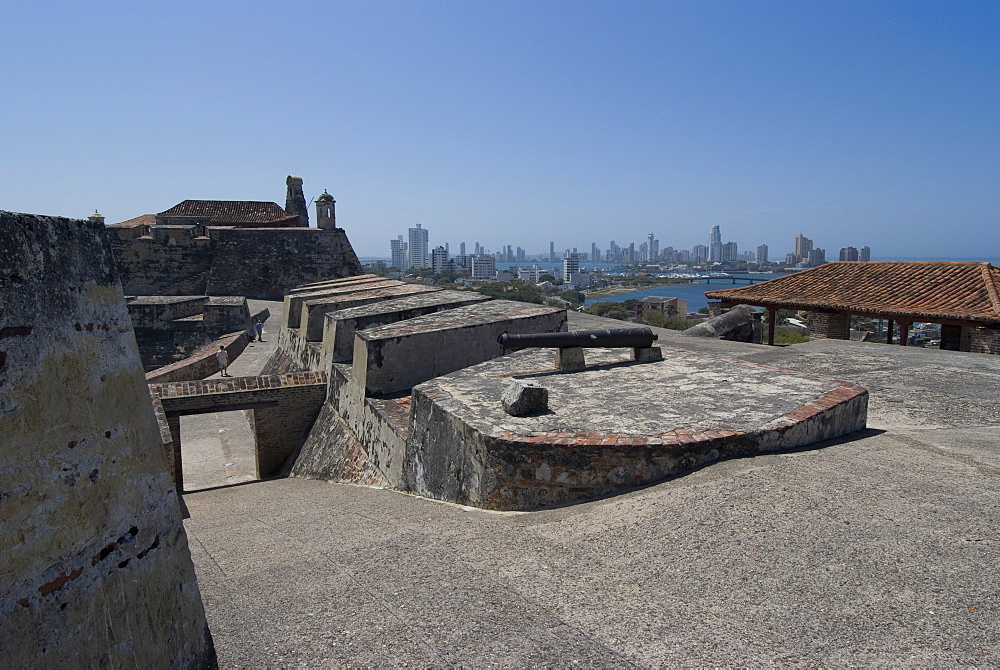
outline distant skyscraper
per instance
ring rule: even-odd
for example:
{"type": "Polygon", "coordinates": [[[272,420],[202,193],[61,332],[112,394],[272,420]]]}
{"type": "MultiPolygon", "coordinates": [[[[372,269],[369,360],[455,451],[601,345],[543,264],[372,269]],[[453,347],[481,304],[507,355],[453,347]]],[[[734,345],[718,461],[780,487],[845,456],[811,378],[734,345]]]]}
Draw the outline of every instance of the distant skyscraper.
{"type": "Polygon", "coordinates": [[[825,250],[821,248],[814,248],[809,250],[808,255],[806,260],[809,267],[816,267],[826,262],[825,255],[825,250]]]}
{"type": "Polygon", "coordinates": [[[709,248],[704,245],[695,245],[692,250],[692,260],[696,263],[702,263],[708,260],[709,248]]]}
{"type": "Polygon", "coordinates": [[[592,262],[600,262],[600,257],[598,247],[596,242],[593,242],[591,246],[591,255],[590,257],[592,262]]]}
{"type": "Polygon", "coordinates": [[[408,269],[407,246],[401,234],[394,240],[390,240],[391,258],[391,265],[401,270],[408,269]]]}
{"type": "Polygon", "coordinates": [[[436,246],[432,252],[432,269],[436,274],[440,274],[446,271],[448,263],[448,252],[446,248],[442,246],[436,246]]]}
{"type": "Polygon", "coordinates": [[[840,250],[839,259],[841,261],[859,261],[859,256],[858,249],[848,246],[840,250]]]}
{"type": "Polygon", "coordinates": [[[795,249],[794,253],[797,258],[797,262],[808,261],[809,253],[813,248],[813,241],[806,237],[800,233],[795,239],[795,249]]]}
{"type": "Polygon", "coordinates": [[[567,252],[563,260],[563,281],[567,282],[571,281],[572,275],[579,273],[579,257],[577,253],[573,252],[567,252]]]}
{"type": "Polygon", "coordinates": [[[549,254],[549,261],[552,262],[556,262],[556,259],[554,247],[554,241],[550,241],[549,254]]]}
{"type": "Polygon", "coordinates": [[[871,251],[868,246],[864,246],[859,250],[858,259],[860,261],[868,262],[871,261],[871,251]]]}
{"type": "Polygon", "coordinates": [[[768,245],[762,244],[758,246],[756,252],[756,263],[761,264],[768,263],[768,245]]]}
{"type": "Polygon", "coordinates": [[[429,266],[428,230],[422,229],[421,224],[416,224],[416,228],[409,228],[409,262],[411,267],[420,268],[429,266]]]}
{"type": "Polygon", "coordinates": [[[458,255],[465,256],[466,254],[466,243],[461,241],[460,246],[460,254],[458,255]]]}
{"type": "Polygon", "coordinates": [[[738,248],[737,243],[731,241],[722,245],[722,250],[720,260],[723,262],[730,262],[738,260],[738,248]]]}
{"type": "Polygon", "coordinates": [[[710,237],[710,243],[708,247],[709,251],[709,255],[708,260],[715,262],[721,261],[722,247],[720,226],[712,226],[710,237]]]}

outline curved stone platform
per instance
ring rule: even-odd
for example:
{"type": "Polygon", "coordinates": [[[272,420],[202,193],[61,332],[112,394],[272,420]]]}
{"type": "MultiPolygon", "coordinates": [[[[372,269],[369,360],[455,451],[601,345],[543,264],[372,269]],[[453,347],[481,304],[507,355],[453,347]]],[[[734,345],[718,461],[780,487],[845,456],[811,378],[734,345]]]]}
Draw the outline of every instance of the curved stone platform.
{"type": "Polygon", "coordinates": [[[859,386],[835,380],[810,377],[745,362],[663,347],[664,361],[649,363],[632,362],[629,349],[587,350],[587,368],[567,373],[553,369],[553,350],[524,351],[490,361],[420,384],[413,389],[411,424],[404,469],[407,488],[421,495],[495,509],[520,510],[583,500],[659,481],[717,460],[795,448],[858,431],[866,425],[867,391],[859,386]],[[502,409],[499,396],[511,378],[531,381],[549,390],[549,411],[535,416],[511,417],[502,409]]]}

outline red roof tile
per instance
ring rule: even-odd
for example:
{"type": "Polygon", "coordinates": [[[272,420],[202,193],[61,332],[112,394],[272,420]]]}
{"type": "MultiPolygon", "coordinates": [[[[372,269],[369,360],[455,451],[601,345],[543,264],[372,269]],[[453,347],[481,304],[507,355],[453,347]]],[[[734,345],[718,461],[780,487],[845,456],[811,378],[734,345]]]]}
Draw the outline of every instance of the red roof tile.
{"type": "Polygon", "coordinates": [[[186,200],[156,216],[163,217],[210,217],[211,224],[220,225],[247,223],[272,223],[292,218],[277,203],[260,201],[227,201],[205,200],[186,200]]]}
{"type": "Polygon", "coordinates": [[[906,316],[928,321],[939,319],[974,321],[1000,324],[1000,269],[988,263],[934,262],[867,262],[846,261],[827,263],[811,269],[744,287],[706,292],[708,298],[727,302],[784,308],[832,310],[893,316],[906,316]]]}
{"type": "Polygon", "coordinates": [[[146,226],[155,225],[156,214],[145,214],[122,222],[116,225],[124,227],[134,227],[144,225],[146,226]]]}

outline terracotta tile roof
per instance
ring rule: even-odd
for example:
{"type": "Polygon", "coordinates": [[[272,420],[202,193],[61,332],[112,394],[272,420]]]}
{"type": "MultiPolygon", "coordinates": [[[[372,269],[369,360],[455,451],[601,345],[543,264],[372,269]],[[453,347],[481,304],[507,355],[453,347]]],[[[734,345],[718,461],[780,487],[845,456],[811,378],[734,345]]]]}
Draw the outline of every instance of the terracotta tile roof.
{"type": "Polygon", "coordinates": [[[259,201],[238,201],[192,200],[188,199],[157,215],[161,217],[211,217],[211,224],[221,225],[247,223],[270,223],[285,220],[292,219],[278,203],[259,201]]]}
{"type": "Polygon", "coordinates": [[[116,224],[116,225],[124,227],[133,227],[145,225],[146,226],[155,225],[156,214],[145,214],[116,224]]]}
{"type": "Polygon", "coordinates": [[[937,319],[973,321],[1000,324],[1000,269],[988,263],[956,262],[867,262],[846,261],[827,263],[811,269],[744,287],[706,292],[707,298],[735,303],[801,309],[823,309],[889,316],[905,316],[933,322],[937,319]]]}

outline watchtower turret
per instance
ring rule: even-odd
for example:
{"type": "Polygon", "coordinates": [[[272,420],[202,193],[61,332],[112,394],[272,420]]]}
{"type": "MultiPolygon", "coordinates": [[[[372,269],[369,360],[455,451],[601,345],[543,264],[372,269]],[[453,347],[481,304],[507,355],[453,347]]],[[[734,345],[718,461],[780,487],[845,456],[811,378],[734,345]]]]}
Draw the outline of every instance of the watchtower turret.
{"type": "Polygon", "coordinates": [[[318,228],[325,230],[332,230],[336,228],[335,209],[335,199],[325,190],[316,200],[316,208],[317,224],[318,228]]]}

